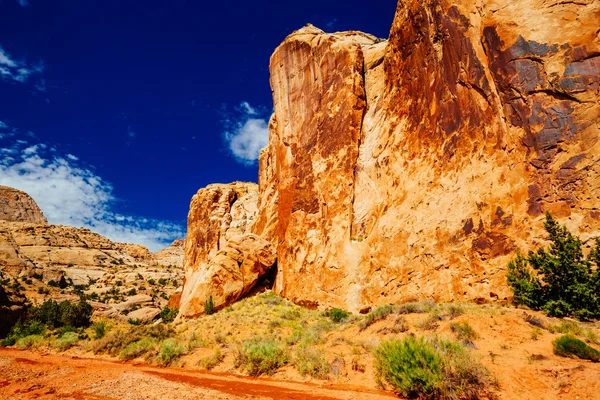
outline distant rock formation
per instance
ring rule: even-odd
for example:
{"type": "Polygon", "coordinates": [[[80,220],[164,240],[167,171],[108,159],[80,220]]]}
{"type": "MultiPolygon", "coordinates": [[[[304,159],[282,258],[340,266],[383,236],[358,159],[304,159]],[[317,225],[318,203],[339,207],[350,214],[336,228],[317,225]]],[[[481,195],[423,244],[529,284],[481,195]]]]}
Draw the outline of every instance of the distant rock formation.
{"type": "Polygon", "coordinates": [[[193,317],[204,313],[204,306],[211,296],[216,310],[234,302],[251,290],[260,277],[264,275],[276,260],[275,249],[269,242],[249,232],[256,212],[257,196],[257,184],[236,182],[231,184],[215,184],[199,190],[192,200],[188,217],[188,228],[185,245],[185,256],[184,261],[185,281],[180,300],[180,316],[193,317]]]}
{"type": "Polygon", "coordinates": [[[172,265],[173,266],[182,267],[183,264],[185,240],[177,239],[168,247],[153,254],[156,262],[161,265],[168,266],[172,265]]]}
{"type": "MultiPolygon", "coordinates": [[[[110,316],[121,311],[130,311],[116,305],[137,294],[151,298],[151,302],[144,304],[144,312],[137,312],[132,318],[144,320],[155,317],[182,282],[183,276],[182,266],[183,248],[181,240],[156,255],[140,244],[117,243],[88,229],[48,224],[36,203],[26,193],[0,186],[0,279],[17,280],[23,287],[28,298],[41,301],[47,298],[62,300],[78,297],[72,292],[76,286],[86,289],[86,294],[95,296],[94,308],[102,315],[110,316]]],[[[122,314],[120,319],[131,318],[127,314],[122,314]]]]}
{"type": "Polygon", "coordinates": [[[600,63],[600,2],[480,1],[409,0],[399,2],[388,42],[357,32],[327,34],[311,25],[293,33],[274,51],[270,67],[275,112],[270,122],[270,142],[260,156],[259,211],[252,231],[277,246],[278,270],[275,290],[297,303],[315,307],[335,306],[357,311],[379,304],[419,299],[489,301],[505,300],[511,296],[505,281],[506,264],[518,248],[530,249],[543,241],[543,213],[548,210],[586,241],[600,230],[600,63]]]}
{"type": "Polygon", "coordinates": [[[38,224],[47,224],[47,220],[34,200],[26,193],[19,190],[4,186],[0,186],[0,220],[12,222],[28,222],[38,224]]]}

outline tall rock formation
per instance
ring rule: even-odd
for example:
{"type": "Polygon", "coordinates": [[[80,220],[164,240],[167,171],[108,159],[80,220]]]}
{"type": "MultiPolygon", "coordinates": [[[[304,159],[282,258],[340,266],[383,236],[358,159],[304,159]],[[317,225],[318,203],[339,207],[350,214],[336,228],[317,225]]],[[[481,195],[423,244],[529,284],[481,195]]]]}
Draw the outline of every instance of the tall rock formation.
{"type": "Polygon", "coordinates": [[[199,190],[192,200],[188,217],[188,227],[185,244],[185,255],[184,259],[185,281],[179,305],[181,316],[192,317],[205,313],[204,305],[211,297],[216,310],[228,305],[248,293],[276,261],[275,248],[266,240],[249,232],[257,211],[257,184],[236,182],[231,184],[215,184],[199,190]]]}
{"type": "Polygon", "coordinates": [[[543,243],[542,213],[549,211],[586,240],[600,230],[600,4],[595,0],[573,2],[533,0],[495,0],[489,1],[401,0],[398,6],[388,42],[357,32],[327,34],[311,25],[293,33],[275,50],[270,65],[274,107],[268,147],[260,154],[259,209],[252,231],[277,246],[278,266],[275,290],[297,303],[313,307],[336,306],[358,311],[378,304],[418,299],[494,301],[510,297],[505,281],[505,266],[518,247],[529,249],[543,243]]]}
{"type": "Polygon", "coordinates": [[[26,193],[16,189],[4,186],[0,186],[0,220],[12,222],[27,222],[39,224],[47,224],[47,220],[35,201],[26,193]]]}

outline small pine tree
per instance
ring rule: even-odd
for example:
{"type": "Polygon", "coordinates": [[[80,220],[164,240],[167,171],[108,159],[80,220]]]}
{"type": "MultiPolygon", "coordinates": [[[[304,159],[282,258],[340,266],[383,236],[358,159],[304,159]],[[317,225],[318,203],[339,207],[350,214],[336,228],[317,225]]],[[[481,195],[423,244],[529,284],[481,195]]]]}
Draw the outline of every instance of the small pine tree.
{"type": "Polygon", "coordinates": [[[580,240],[569,232],[565,226],[561,226],[550,214],[546,213],[545,229],[548,233],[551,244],[548,249],[540,248],[534,254],[531,250],[526,258],[520,254],[508,264],[507,282],[513,290],[515,303],[525,305],[533,309],[541,309],[551,316],[560,317],[573,316],[583,320],[595,318],[600,318],[600,275],[600,239],[596,239],[596,245],[587,258],[584,256],[580,240]],[[593,264],[596,268],[592,269],[593,264]]]}
{"type": "Polygon", "coordinates": [[[215,308],[213,298],[211,294],[208,299],[205,303],[204,307],[205,313],[206,315],[210,315],[214,313],[215,312],[215,308]]]}

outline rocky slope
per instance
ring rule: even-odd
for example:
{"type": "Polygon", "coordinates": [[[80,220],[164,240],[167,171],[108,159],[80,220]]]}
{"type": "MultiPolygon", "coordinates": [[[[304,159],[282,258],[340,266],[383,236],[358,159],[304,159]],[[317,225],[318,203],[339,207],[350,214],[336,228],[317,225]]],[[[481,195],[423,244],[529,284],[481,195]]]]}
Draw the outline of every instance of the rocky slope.
{"type": "Polygon", "coordinates": [[[90,297],[97,312],[103,315],[125,319],[145,319],[158,314],[158,309],[166,304],[169,298],[182,283],[183,241],[176,241],[168,248],[154,254],[142,245],[112,242],[107,238],[87,229],[56,225],[49,225],[34,200],[25,193],[11,188],[0,187],[0,267],[0,284],[20,289],[29,299],[40,302],[47,298],[60,300],[77,298],[79,292],[83,292],[90,297]]]}
{"type": "Polygon", "coordinates": [[[297,303],[312,306],[336,306],[358,311],[376,304],[417,299],[495,301],[510,297],[505,282],[505,266],[517,248],[531,249],[543,241],[541,218],[547,210],[587,241],[600,230],[600,32],[600,3],[592,0],[573,2],[531,0],[523,1],[415,1],[400,1],[387,43],[365,34],[354,32],[327,34],[311,25],[293,33],[274,51],[270,67],[275,112],[270,123],[270,142],[260,159],[259,211],[252,231],[277,246],[278,266],[276,290],[297,303]]]}

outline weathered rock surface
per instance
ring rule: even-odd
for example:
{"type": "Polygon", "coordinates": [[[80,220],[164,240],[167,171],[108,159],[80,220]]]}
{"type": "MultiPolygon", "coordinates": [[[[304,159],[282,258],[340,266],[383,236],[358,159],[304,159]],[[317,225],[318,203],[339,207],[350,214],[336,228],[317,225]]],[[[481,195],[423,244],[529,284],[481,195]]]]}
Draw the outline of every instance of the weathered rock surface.
{"type": "Polygon", "coordinates": [[[35,201],[26,193],[16,189],[4,186],[0,186],[0,220],[14,222],[28,222],[40,224],[46,224],[47,220],[35,201]]]}
{"type": "Polygon", "coordinates": [[[585,240],[600,230],[600,105],[600,2],[593,0],[570,2],[531,0],[456,1],[400,1],[387,43],[358,32],[327,34],[310,25],[292,34],[275,50],[270,64],[274,106],[268,147],[261,153],[259,179],[259,211],[251,232],[268,239],[278,250],[276,291],[295,302],[313,307],[336,306],[358,311],[381,303],[408,301],[414,299],[496,301],[510,297],[505,281],[505,266],[518,247],[529,248],[541,244],[543,211],[549,211],[585,240]]]}
{"type": "Polygon", "coordinates": [[[168,266],[176,266],[181,268],[183,264],[184,252],[185,244],[185,240],[178,239],[174,241],[170,246],[153,254],[156,263],[161,265],[168,266]]]}
{"type": "Polygon", "coordinates": [[[179,306],[181,315],[187,317],[203,314],[206,301],[212,296],[216,310],[227,306],[249,292],[259,279],[276,261],[275,249],[269,242],[249,232],[256,211],[257,197],[257,184],[236,182],[231,184],[221,184],[211,185],[198,191],[192,200],[188,217],[188,229],[186,238],[184,263],[185,281],[179,306]]]}

